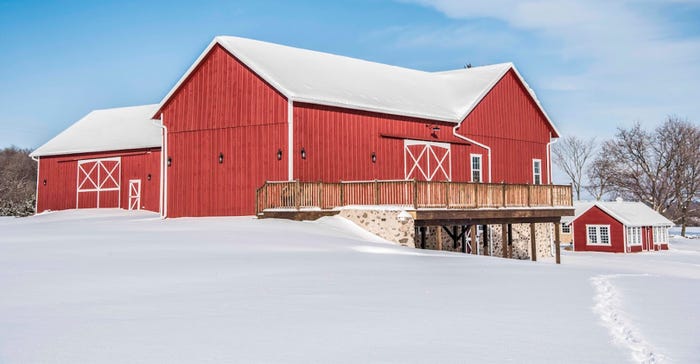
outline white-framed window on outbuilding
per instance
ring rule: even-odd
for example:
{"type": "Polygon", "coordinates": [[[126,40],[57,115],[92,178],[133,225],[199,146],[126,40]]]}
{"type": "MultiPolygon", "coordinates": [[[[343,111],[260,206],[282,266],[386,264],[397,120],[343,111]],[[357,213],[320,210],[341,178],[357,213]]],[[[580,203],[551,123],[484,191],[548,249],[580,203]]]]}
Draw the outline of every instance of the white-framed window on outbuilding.
{"type": "Polygon", "coordinates": [[[482,171],[482,154],[470,154],[471,164],[471,182],[483,182],[482,171]]]}
{"type": "Polygon", "coordinates": [[[571,228],[570,224],[566,223],[562,223],[561,226],[561,233],[568,234],[572,233],[571,232],[571,228]]]}
{"type": "Polygon", "coordinates": [[[630,245],[641,245],[642,243],[642,228],[640,227],[627,227],[627,244],[630,245]]]}
{"type": "Polygon", "coordinates": [[[539,159],[533,159],[532,165],[533,177],[533,184],[537,185],[542,184],[542,171],[541,160],[539,159]]]}
{"type": "Polygon", "coordinates": [[[654,243],[667,243],[668,241],[668,229],[665,227],[658,226],[660,227],[653,227],[653,239],[654,243]]]}
{"type": "Polygon", "coordinates": [[[587,245],[610,245],[610,225],[586,225],[587,235],[587,245]]]}

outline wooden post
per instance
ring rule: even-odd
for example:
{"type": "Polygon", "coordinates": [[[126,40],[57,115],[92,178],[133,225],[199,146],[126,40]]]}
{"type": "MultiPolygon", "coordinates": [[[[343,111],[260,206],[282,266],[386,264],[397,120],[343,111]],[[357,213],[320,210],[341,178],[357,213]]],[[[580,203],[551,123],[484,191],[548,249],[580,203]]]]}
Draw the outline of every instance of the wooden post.
{"type": "Polygon", "coordinates": [[[325,208],[323,206],[323,182],[319,181],[318,186],[318,200],[319,208],[321,209],[325,208]]]}
{"type": "Polygon", "coordinates": [[[508,225],[506,224],[502,224],[501,227],[502,231],[501,244],[502,251],[502,255],[503,259],[508,257],[507,253],[508,249],[508,225]]]}
{"type": "Polygon", "coordinates": [[[417,182],[415,178],[414,177],[413,181],[414,207],[414,209],[418,210],[418,193],[417,182]]]}
{"type": "Polygon", "coordinates": [[[466,254],[467,253],[466,234],[466,228],[468,228],[464,225],[462,225],[461,227],[462,233],[461,231],[461,236],[462,252],[466,254]]]}
{"type": "Polygon", "coordinates": [[[502,206],[505,207],[506,205],[506,187],[505,182],[502,182],[502,206]]]}
{"type": "Polygon", "coordinates": [[[422,226],[419,228],[421,240],[421,249],[426,249],[426,227],[424,226],[422,226]]]}
{"type": "Polygon", "coordinates": [[[478,243],[476,239],[476,229],[477,225],[471,225],[470,228],[470,237],[471,241],[472,255],[478,255],[478,243]]]}
{"type": "Polygon", "coordinates": [[[551,206],[555,206],[554,197],[554,187],[551,183],[551,180],[550,182],[549,188],[550,192],[550,204],[551,206]]]}
{"type": "Polygon", "coordinates": [[[533,261],[537,261],[536,239],[536,228],[535,223],[530,223],[530,230],[531,250],[531,260],[533,261]]]}
{"type": "Polygon", "coordinates": [[[256,189],[255,194],[255,214],[257,218],[259,214],[259,195],[260,189],[256,189]]]}
{"type": "Polygon", "coordinates": [[[488,237],[488,225],[483,225],[482,227],[484,255],[486,256],[490,255],[490,252],[488,248],[490,243],[488,237]]]}
{"type": "Polygon", "coordinates": [[[512,224],[508,224],[508,258],[512,258],[513,254],[512,255],[513,249],[513,235],[512,224]]]}
{"type": "Polygon", "coordinates": [[[299,210],[300,210],[301,201],[300,200],[300,182],[301,181],[297,180],[295,182],[295,201],[296,209],[299,210]]]}
{"type": "Polygon", "coordinates": [[[555,242],[554,240],[555,248],[555,252],[556,264],[561,264],[560,253],[560,226],[560,222],[556,222],[554,223],[555,231],[555,242]]]}
{"type": "Polygon", "coordinates": [[[340,192],[340,205],[341,207],[345,206],[344,199],[344,185],[342,181],[339,182],[340,192]]]}
{"type": "Polygon", "coordinates": [[[268,202],[268,185],[267,180],[264,185],[264,200],[262,206],[263,211],[266,207],[268,202]]]}
{"type": "Polygon", "coordinates": [[[458,242],[459,239],[458,238],[457,226],[456,225],[452,227],[452,233],[451,237],[453,238],[453,248],[456,249],[457,249],[459,245],[458,242]]]}
{"type": "Polygon", "coordinates": [[[378,180],[375,179],[374,182],[374,188],[375,200],[374,198],[375,205],[379,205],[380,200],[379,191],[379,184],[378,180]]]}
{"type": "Polygon", "coordinates": [[[442,250],[442,228],[441,226],[437,226],[436,228],[437,250],[442,250]]]}
{"type": "Polygon", "coordinates": [[[445,194],[446,208],[449,208],[450,206],[450,182],[446,181],[444,182],[445,190],[445,194]]]}

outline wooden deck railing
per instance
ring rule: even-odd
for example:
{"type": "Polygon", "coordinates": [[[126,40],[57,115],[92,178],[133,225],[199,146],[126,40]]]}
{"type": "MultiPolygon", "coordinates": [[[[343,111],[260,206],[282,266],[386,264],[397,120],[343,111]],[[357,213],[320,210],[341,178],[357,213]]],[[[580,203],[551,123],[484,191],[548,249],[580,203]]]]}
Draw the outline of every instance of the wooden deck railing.
{"type": "Polygon", "coordinates": [[[572,207],[572,189],[570,185],[540,185],[488,183],[447,182],[404,180],[377,180],[329,183],[325,182],[304,182],[296,181],[274,182],[269,181],[256,190],[256,213],[269,209],[290,209],[319,208],[323,210],[352,205],[395,205],[410,206],[416,209],[423,208],[464,208],[535,207],[572,207]]]}

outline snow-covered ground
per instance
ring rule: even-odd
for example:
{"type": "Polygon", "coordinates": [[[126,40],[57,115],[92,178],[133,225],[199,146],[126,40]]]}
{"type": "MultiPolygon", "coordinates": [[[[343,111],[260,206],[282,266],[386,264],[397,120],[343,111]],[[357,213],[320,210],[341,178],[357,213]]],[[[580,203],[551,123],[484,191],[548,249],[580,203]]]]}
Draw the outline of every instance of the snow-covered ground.
{"type": "Polygon", "coordinates": [[[0,220],[0,363],[324,362],[474,362],[485,363],[524,362],[585,363],[658,362],[700,363],[700,239],[675,239],[670,251],[638,254],[564,253],[560,267],[549,261],[537,263],[405,248],[385,243],[337,217],[314,222],[256,220],[250,217],[159,220],[158,215],[111,210],[88,210],[51,213],[29,218],[0,220]]]}

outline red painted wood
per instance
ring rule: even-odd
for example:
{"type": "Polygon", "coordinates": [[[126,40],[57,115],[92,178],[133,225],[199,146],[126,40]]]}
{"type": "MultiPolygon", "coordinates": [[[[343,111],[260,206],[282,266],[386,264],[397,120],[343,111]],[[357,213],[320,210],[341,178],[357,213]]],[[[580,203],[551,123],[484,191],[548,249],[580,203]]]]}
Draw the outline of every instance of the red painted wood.
{"type": "Polygon", "coordinates": [[[555,134],[546,119],[515,73],[512,69],[502,78],[482,100],[462,124],[459,133],[488,146],[492,149],[492,182],[521,183],[533,183],[532,164],[532,159],[540,159],[542,163],[542,183],[548,183],[548,177],[546,146],[550,139],[550,133],[555,134]]]}
{"type": "Polygon", "coordinates": [[[576,219],[573,225],[574,245],[575,251],[615,252],[620,253],[624,252],[624,225],[612,217],[596,206],[592,206],[589,210],[585,212],[576,219]],[[587,230],[586,225],[610,225],[610,232],[611,246],[594,246],[586,244],[587,238],[587,230]]]}
{"type": "Polygon", "coordinates": [[[254,213],[255,190],[267,180],[287,180],[287,101],[283,96],[221,47],[215,46],[163,109],[164,122],[168,129],[168,153],[172,160],[172,166],[167,168],[168,178],[168,217],[197,216],[250,215],[254,213]],[[277,153],[280,148],[283,152],[282,160],[277,160],[277,153]],[[224,156],[224,162],[220,165],[218,158],[221,152],[224,156]]]}
{"type": "MultiPolygon", "coordinates": [[[[39,167],[37,212],[42,212],[48,210],[60,210],[76,208],[76,197],[78,169],[78,160],[115,157],[122,156],[121,165],[120,191],[104,191],[100,193],[100,207],[118,207],[127,208],[128,184],[129,179],[142,179],[142,208],[157,212],[159,208],[160,168],[160,151],[157,149],[134,150],[41,157],[39,167]],[[147,181],[147,174],[151,174],[151,181],[147,181]],[[119,192],[121,192],[121,201],[119,201],[119,192]],[[46,179],[46,186],[42,183],[46,179]]],[[[97,192],[81,192],[79,204],[79,208],[91,208],[97,206],[97,192]]],[[[96,175],[95,171],[90,175],[96,175]]]]}

